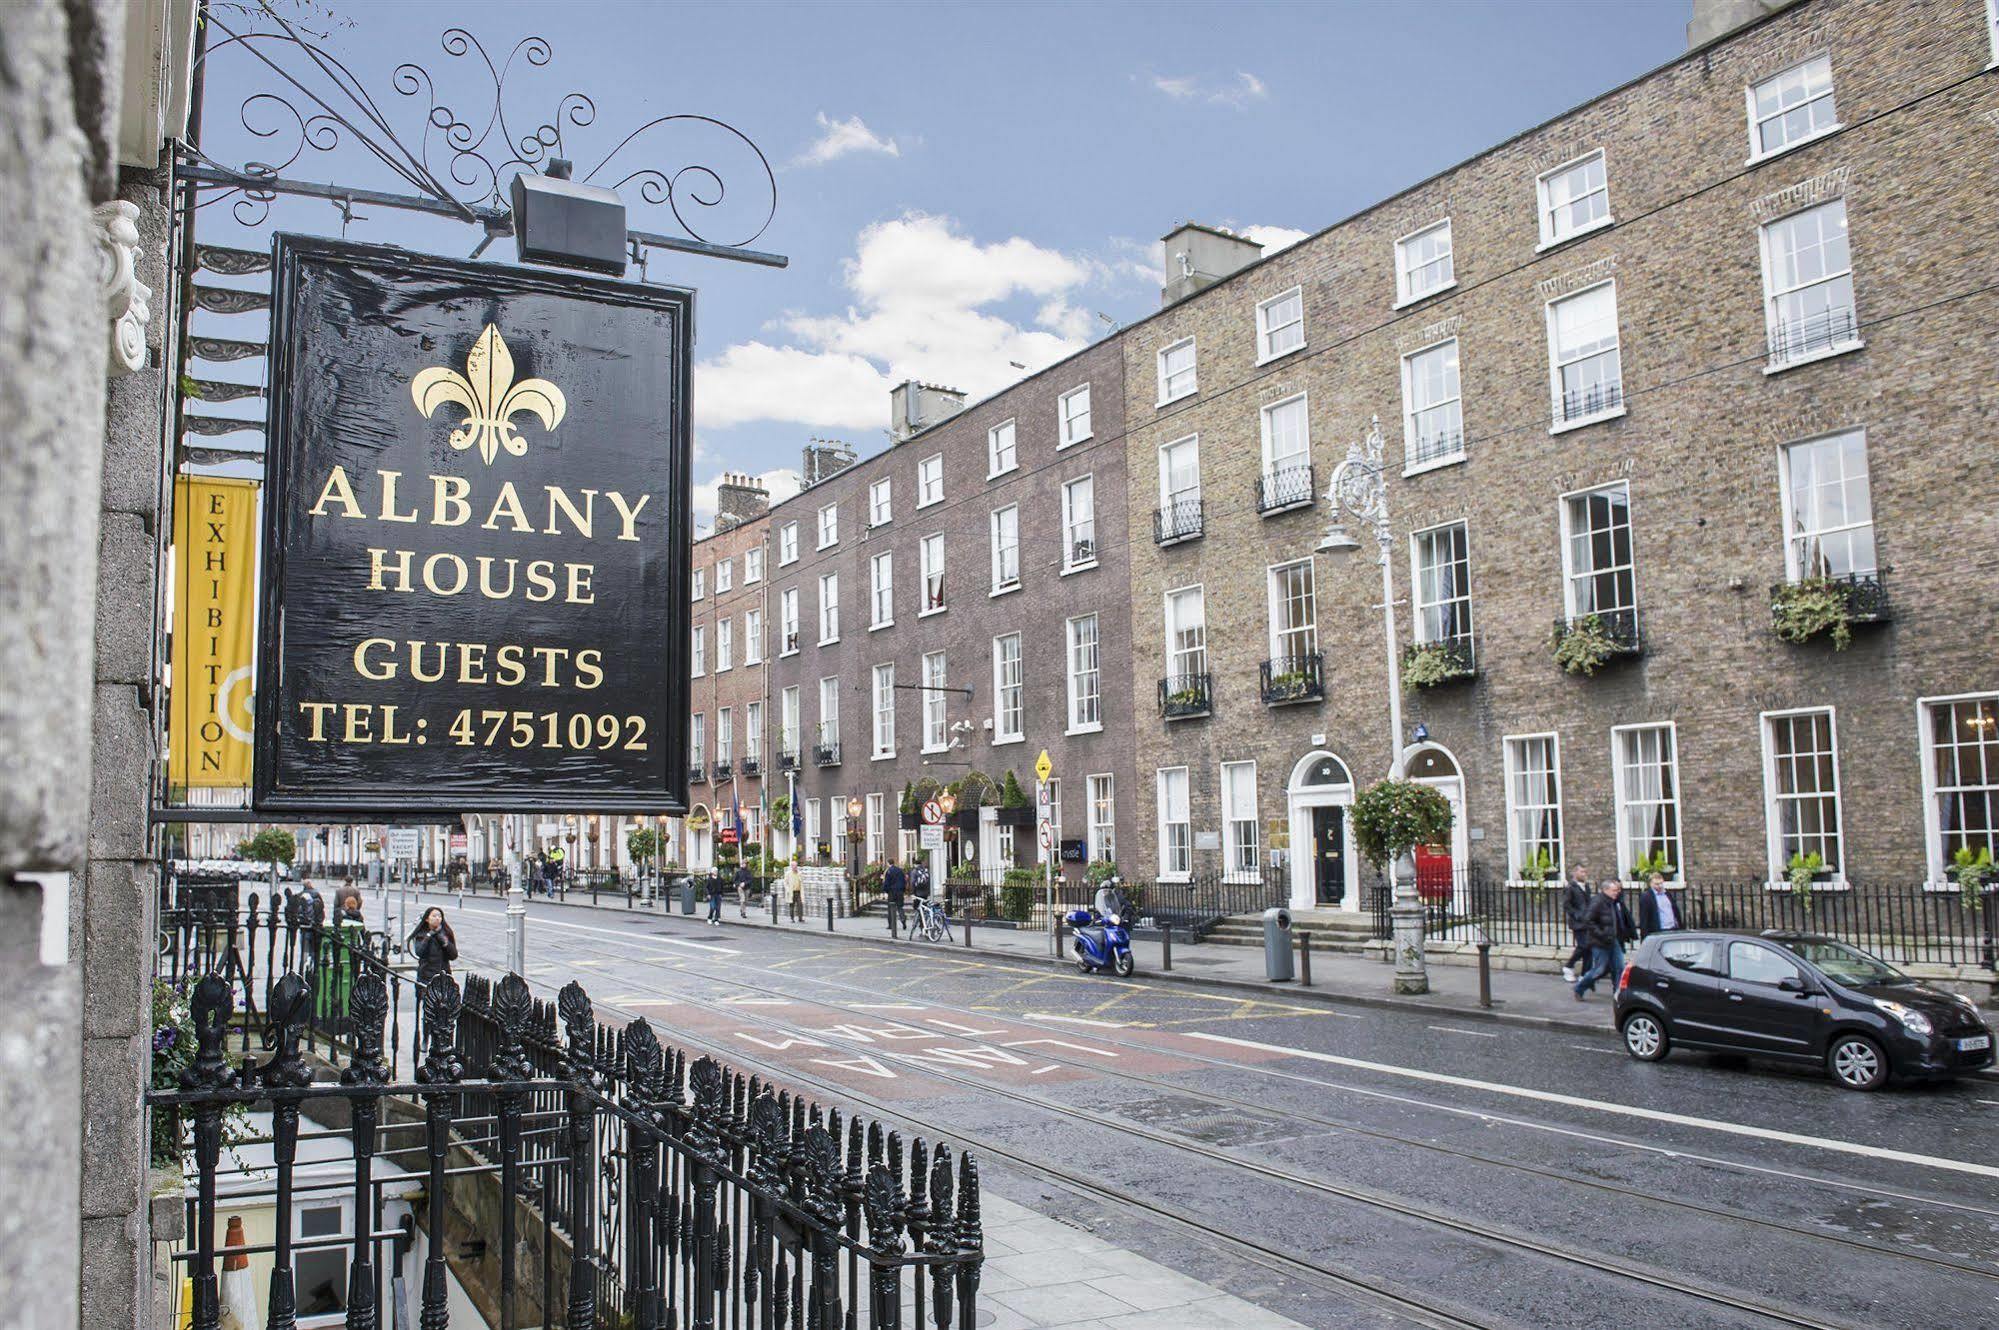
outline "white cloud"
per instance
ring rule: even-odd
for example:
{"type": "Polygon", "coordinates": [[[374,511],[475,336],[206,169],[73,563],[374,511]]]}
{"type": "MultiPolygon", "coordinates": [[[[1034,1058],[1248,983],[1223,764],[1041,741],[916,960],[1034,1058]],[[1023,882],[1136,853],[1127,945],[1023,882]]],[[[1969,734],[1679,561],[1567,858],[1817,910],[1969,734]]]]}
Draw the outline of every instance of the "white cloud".
{"type": "Polygon", "coordinates": [[[1247,71],[1238,71],[1234,79],[1227,81],[1211,81],[1195,75],[1179,76],[1152,75],[1151,83],[1156,90],[1170,98],[1181,101],[1197,101],[1241,110],[1252,102],[1266,100],[1269,96],[1268,86],[1260,77],[1247,71]]]}
{"type": "Polygon", "coordinates": [[[757,420],[793,422],[824,429],[863,430],[887,425],[888,387],[910,377],[945,383],[980,397],[1022,377],[1009,361],[1027,365],[1030,372],[1081,349],[1088,341],[1092,315],[1074,298],[1103,272],[1097,264],[1015,237],[985,245],[961,233],[945,218],[913,213],[867,227],[843,276],[854,303],[838,314],[789,316],[779,322],[793,345],[739,344],[697,367],[696,413],[703,430],[757,420]],[[1032,320],[997,307],[1016,300],[1034,301],[1032,320]]]}
{"type": "Polygon", "coordinates": [[[1278,226],[1253,225],[1242,228],[1240,232],[1244,237],[1262,246],[1266,256],[1291,246],[1308,237],[1311,232],[1278,226]]]}
{"type": "MultiPolygon", "coordinates": [[[[696,528],[704,532],[712,527],[718,504],[719,490],[725,472],[719,470],[708,479],[693,486],[692,505],[696,528]]],[[[775,505],[797,494],[802,488],[801,478],[794,470],[779,468],[757,474],[754,478],[768,491],[770,502],[775,505]]]]}
{"type": "Polygon", "coordinates": [[[852,154],[865,153],[900,157],[900,148],[895,139],[881,137],[867,127],[858,115],[842,120],[834,120],[821,110],[816,117],[821,135],[794,160],[794,165],[821,165],[852,154]]]}

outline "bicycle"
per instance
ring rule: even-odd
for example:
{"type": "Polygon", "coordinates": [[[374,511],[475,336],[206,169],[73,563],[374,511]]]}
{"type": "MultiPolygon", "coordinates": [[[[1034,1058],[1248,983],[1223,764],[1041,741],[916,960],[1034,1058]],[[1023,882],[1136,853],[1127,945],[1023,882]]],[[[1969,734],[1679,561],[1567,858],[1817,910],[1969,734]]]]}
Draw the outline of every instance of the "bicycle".
{"type": "Polygon", "coordinates": [[[919,939],[935,942],[943,942],[949,939],[951,922],[944,908],[928,898],[918,898],[914,903],[912,920],[909,932],[911,939],[919,939]]]}

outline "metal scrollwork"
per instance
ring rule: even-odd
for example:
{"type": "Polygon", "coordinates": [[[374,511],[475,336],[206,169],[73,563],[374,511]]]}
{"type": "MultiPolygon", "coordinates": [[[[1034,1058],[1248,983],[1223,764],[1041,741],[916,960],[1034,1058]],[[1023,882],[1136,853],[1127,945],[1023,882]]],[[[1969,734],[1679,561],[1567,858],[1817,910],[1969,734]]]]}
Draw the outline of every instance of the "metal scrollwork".
{"type": "Polygon", "coordinates": [[[274,1056],[256,1070],[257,1081],[268,1088],[293,1088],[311,1083],[311,1073],[304,1063],[299,1046],[304,1030],[311,993],[304,980],[296,974],[286,973],[273,986],[267,1000],[266,1046],[274,1049],[274,1056]]]}
{"type": "Polygon", "coordinates": [[[416,1073],[418,1082],[428,1085],[454,1084],[464,1076],[464,1069],[456,1044],[456,1030],[461,1001],[458,985],[448,973],[436,976],[424,986],[422,1000],[423,1025],[428,1048],[422,1065],[416,1073]]]}
{"type": "Polygon", "coordinates": [[[182,1087],[189,1090],[220,1089],[229,1086],[235,1079],[234,1069],[228,1063],[223,1051],[229,1019],[233,1011],[233,996],[229,983],[218,975],[210,974],[201,979],[194,987],[190,1005],[197,1048],[194,1062],[179,1075],[182,1087]]]}
{"type": "Polygon", "coordinates": [[[355,980],[349,995],[349,1012],[352,1021],[354,1052],[349,1064],[341,1073],[342,1083],[350,1085],[384,1085],[389,1080],[389,1070],[383,1061],[384,1023],[388,1005],[386,983],[380,975],[365,972],[355,980]]]}
{"type": "Polygon", "coordinates": [[[564,1074],[572,1079],[590,1081],[594,1073],[594,1045],[596,1029],[593,1005],[584,989],[575,981],[571,981],[558,993],[557,1008],[565,1033],[564,1074]]]}
{"type": "Polygon", "coordinates": [[[534,1001],[526,981],[518,974],[509,973],[502,978],[493,993],[492,1012],[498,1035],[497,1046],[491,1059],[490,1076],[497,1081],[523,1081],[531,1078],[533,1071],[524,1052],[524,1040],[533,1015],[534,1001]]]}

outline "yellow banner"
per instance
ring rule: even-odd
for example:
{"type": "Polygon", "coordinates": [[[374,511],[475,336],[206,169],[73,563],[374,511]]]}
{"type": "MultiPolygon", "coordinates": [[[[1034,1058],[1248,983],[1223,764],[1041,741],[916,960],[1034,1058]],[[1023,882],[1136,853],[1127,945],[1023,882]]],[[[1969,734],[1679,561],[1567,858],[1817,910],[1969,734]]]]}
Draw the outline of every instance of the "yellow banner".
{"type": "Polygon", "coordinates": [[[259,483],[240,479],[180,476],[175,481],[174,554],[174,616],[171,666],[170,783],[192,788],[248,787],[252,766],[256,519],[259,483]]]}

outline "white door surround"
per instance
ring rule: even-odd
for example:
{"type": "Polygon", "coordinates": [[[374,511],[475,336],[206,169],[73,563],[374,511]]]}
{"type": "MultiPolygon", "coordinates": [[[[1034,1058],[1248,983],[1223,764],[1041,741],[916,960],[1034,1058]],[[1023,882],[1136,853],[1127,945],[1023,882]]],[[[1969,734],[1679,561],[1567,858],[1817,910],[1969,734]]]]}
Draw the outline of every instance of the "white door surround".
{"type": "Polygon", "coordinates": [[[1454,871],[1461,872],[1468,866],[1469,852],[1465,803],[1465,786],[1460,765],[1454,755],[1441,744],[1426,742],[1409,747],[1404,767],[1411,781],[1437,789],[1446,799],[1452,810],[1451,854],[1454,871]]]}
{"type": "MultiPolygon", "coordinates": [[[[1323,807],[1351,808],[1356,793],[1348,766],[1334,754],[1321,748],[1304,755],[1293,768],[1286,789],[1289,840],[1290,902],[1292,909],[1318,909],[1317,859],[1312,828],[1312,810],[1323,807]]],[[[1350,814],[1343,824],[1345,877],[1345,890],[1338,910],[1355,915],[1365,914],[1350,814]]]]}

